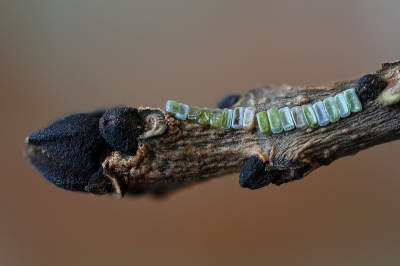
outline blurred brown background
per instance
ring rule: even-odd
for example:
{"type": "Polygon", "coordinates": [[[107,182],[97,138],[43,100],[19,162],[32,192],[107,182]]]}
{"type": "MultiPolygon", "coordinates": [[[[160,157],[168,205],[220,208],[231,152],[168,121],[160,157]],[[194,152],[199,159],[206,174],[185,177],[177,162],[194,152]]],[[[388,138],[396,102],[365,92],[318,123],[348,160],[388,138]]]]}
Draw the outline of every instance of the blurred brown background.
{"type": "Polygon", "coordinates": [[[120,200],[64,191],[44,180],[28,163],[22,155],[25,137],[61,116],[70,112],[118,105],[164,107],[166,100],[172,99],[192,105],[213,107],[220,98],[230,92],[243,93],[248,89],[262,83],[299,85],[314,84],[362,75],[377,70],[382,62],[400,59],[400,1],[316,1],[181,1],[177,0],[139,1],[31,1],[18,0],[0,2],[0,124],[2,136],[0,158],[1,169],[0,218],[0,265],[312,265],[398,265],[400,261],[400,216],[399,141],[379,146],[321,168],[302,180],[279,187],[271,186],[255,191],[239,189],[238,174],[229,175],[176,193],[161,201],[146,197],[120,200]]]}

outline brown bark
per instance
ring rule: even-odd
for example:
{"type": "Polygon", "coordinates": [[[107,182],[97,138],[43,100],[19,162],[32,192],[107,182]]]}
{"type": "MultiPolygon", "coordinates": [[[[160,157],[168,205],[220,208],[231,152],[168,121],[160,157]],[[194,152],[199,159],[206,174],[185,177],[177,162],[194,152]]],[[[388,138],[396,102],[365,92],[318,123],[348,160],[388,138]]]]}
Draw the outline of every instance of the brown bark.
{"type": "MultiPolygon", "coordinates": [[[[256,129],[251,131],[241,130],[224,131],[177,119],[171,114],[160,109],[140,108],[139,112],[146,122],[146,133],[139,141],[139,148],[136,156],[129,156],[115,151],[103,161],[103,173],[113,181],[117,196],[121,197],[125,190],[135,194],[148,193],[163,195],[175,189],[215,177],[240,171],[248,158],[256,156],[267,163],[267,170],[280,171],[273,183],[277,185],[302,178],[323,165],[328,165],[335,160],[342,157],[355,154],[360,151],[379,144],[395,140],[400,138],[400,116],[398,100],[400,83],[400,62],[385,64],[374,74],[386,81],[388,85],[379,99],[367,100],[362,101],[363,110],[326,126],[311,130],[296,129],[286,132],[264,136],[256,129]]],[[[282,87],[264,86],[249,90],[234,106],[255,106],[258,112],[274,108],[291,107],[319,101],[347,89],[356,87],[359,79],[315,86],[282,87]]]]}

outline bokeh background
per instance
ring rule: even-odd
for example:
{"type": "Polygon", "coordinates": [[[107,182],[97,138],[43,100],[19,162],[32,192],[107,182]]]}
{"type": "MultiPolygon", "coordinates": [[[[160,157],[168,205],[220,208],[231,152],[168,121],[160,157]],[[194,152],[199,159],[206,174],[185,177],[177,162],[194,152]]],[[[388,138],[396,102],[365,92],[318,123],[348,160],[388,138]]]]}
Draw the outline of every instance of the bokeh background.
{"type": "Polygon", "coordinates": [[[25,138],[60,116],[75,111],[120,105],[164,107],[166,100],[172,99],[192,105],[213,107],[220,98],[229,92],[242,93],[259,84],[314,84],[363,75],[377,70],[382,62],[400,59],[400,1],[345,0],[327,1],[312,0],[290,1],[184,1],[180,0],[104,1],[17,0],[0,2],[0,148],[0,265],[400,265],[400,216],[399,141],[372,148],[319,169],[302,180],[276,187],[271,186],[255,191],[238,188],[238,174],[228,175],[178,192],[163,200],[144,197],[115,200],[110,197],[68,192],[57,188],[42,178],[28,163],[22,155],[25,138]]]}

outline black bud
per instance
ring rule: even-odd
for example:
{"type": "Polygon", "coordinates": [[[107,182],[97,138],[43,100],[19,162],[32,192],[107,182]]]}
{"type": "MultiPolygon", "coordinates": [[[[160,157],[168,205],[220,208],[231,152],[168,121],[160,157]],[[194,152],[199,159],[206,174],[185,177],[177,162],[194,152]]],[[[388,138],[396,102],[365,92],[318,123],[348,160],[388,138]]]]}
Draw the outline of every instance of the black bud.
{"type": "Polygon", "coordinates": [[[356,92],[361,101],[371,101],[377,99],[379,95],[386,87],[388,83],[385,80],[378,76],[373,74],[367,74],[359,79],[356,86],[356,92]]]}
{"type": "Polygon", "coordinates": [[[240,187],[244,188],[248,188],[252,190],[258,189],[262,187],[266,186],[279,174],[279,170],[272,170],[266,171],[266,163],[263,163],[263,161],[257,157],[253,156],[248,159],[243,167],[241,172],[239,176],[239,183],[240,187]]]}
{"type": "Polygon", "coordinates": [[[92,174],[96,172],[100,165],[101,157],[107,145],[105,141],[101,137],[98,124],[100,119],[95,116],[90,114],[81,113],[68,116],[57,121],[45,128],[33,134],[25,140],[28,145],[26,151],[28,159],[43,176],[57,186],[72,191],[84,191],[92,174]]]}
{"type": "Polygon", "coordinates": [[[120,152],[131,155],[135,155],[138,147],[137,137],[139,137],[144,131],[144,126],[142,120],[139,118],[137,109],[129,107],[121,107],[107,111],[100,119],[100,131],[102,136],[111,147],[120,152]]]}
{"type": "Polygon", "coordinates": [[[232,106],[239,100],[240,96],[241,95],[235,94],[229,94],[227,95],[221,99],[217,105],[217,107],[221,109],[233,107],[232,106]]]}

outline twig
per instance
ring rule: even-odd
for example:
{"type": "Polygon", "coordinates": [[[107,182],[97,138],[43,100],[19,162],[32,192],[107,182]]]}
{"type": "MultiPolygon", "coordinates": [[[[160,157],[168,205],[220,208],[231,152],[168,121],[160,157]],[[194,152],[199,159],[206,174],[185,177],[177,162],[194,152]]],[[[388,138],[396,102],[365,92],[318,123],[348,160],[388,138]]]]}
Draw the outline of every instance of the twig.
{"type": "MultiPolygon", "coordinates": [[[[27,139],[28,146],[27,150],[28,158],[45,177],[57,185],[66,189],[91,192],[97,194],[111,193],[120,198],[127,192],[133,194],[152,193],[156,195],[164,195],[173,190],[215,177],[240,171],[240,186],[256,189],[271,183],[278,185],[302,178],[323,165],[328,165],[338,158],[353,154],[373,146],[400,138],[400,114],[399,110],[400,92],[400,61],[383,64],[382,68],[375,73],[366,75],[359,79],[316,86],[293,87],[289,86],[282,87],[264,86],[249,90],[246,94],[234,101],[233,107],[256,107],[258,112],[274,108],[290,107],[314,103],[335,95],[349,88],[355,88],[362,103],[362,111],[323,127],[304,130],[297,129],[277,134],[263,135],[256,129],[250,131],[242,130],[225,131],[178,119],[172,114],[160,109],[148,108],[140,108],[136,114],[140,119],[122,119],[117,115],[107,119],[100,118],[100,134],[107,144],[96,144],[92,144],[106,147],[92,152],[88,160],[94,161],[93,157],[100,158],[102,167],[98,169],[99,161],[82,175],[66,174],[67,170],[57,167],[58,163],[69,164],[58,158],[58,150],[63,149],[64,154],[68,147],[53,149],[43,139],[48,139],[49,131],[36,133],[27,139]],[[117,133],[123,132],[134,125],[136,131],[127,143],[111,145],[117,133]],[[117,126],[116,130],[106,131],[109,125],[117,126]],[[78,180],[79,186],[71,186],[78,180]]],[[[78,166],[75,162],[67,171],[74,173],[78,166]]],[[[95,121],[94,129],[83,134],[97,134],[95,121]]],[[[63,142],[61,135],[57,143],[63,142]]],[[[88,152],[82,148],[79,153],[88,152]]],[[[120,133],[119,138],[125,138],[120,133]]]]}

